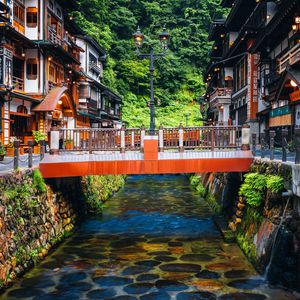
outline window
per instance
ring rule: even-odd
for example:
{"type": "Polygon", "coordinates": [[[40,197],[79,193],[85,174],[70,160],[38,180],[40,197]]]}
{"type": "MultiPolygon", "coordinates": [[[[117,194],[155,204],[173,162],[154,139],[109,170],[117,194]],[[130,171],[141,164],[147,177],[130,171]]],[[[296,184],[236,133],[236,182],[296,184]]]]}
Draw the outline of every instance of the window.
{"type": "Polygon", "coordinates": [[[64,82],[64,71],[63,67],[60,66],[52,62],[49,62],[49,81],[53,83],[59,83],[64,82]]]}
{"type": "Polygon", "coordinates": [[[33,80],[37,79],[38,71],[38,63],[36,59],[28,59],[26,63],[26,67],[27,79],[29,80],[33,80]]]}
{"type": "Polygon", "coordinates": [[[24,24],[25,20],[25,10],[23,6],[16,1],[14,1],[13,14],[14,12],[14,19],[18,22],[22,24],[24,24]]]}
{"type": "Polygon", "coordinates": [[[36,7],[28,7],[27,9],[26,22],[28,27],[37,27],[38,19],[38,12],[36,7]]]}
{"type": "Polygon", "coordinates": [[[247,66],[247,62],[246,58],[244,58],[236,65],[235,70],[235,91],[237,91],[241,89],[245,86],[247,85],[247,81],[248,73],[247,75],[248,70],[247,66]]]}
{"type": "Polygon", "coordinates": [[[90,85],[80,85],[79,88],[79,98],[84,99],[88,98],[90,97],[89,86],[90,85]]]}

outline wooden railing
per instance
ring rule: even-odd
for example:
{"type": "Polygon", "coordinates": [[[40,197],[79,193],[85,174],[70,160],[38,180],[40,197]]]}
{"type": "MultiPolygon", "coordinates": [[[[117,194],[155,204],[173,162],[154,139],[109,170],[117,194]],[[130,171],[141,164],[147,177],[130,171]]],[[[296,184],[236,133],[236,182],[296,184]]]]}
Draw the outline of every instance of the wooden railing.
{"type": "Polygon", "coordinates": [[[232,93],[232,89],[228,88],[216,88],[210,95],[210,101],[212,102],[218,98],[219,97],[228,97],[229,100],[232,93]]]}
{"type": "Polygon", "coordinates": [[[13,76],[12,79],[12,83],[14,87],[15,90],[24,91],[24,80],[20,78],[13,76]]]}
{"type": "Polygon", "coordinates": [[[300,44],[298,44],[295,46],[284,55],[278,60],[278,70],[279,74],[283,73],[286,69],[288,65],[293,65],[300,61],[300,44]]]}
{"type": "Polygon", "coordinates": [[[48,39],[51,43],[55,44],[62,45],[62,41],[61,37],[57,35],[56,31],[52,28],[50,27],[52,26],[48,26],[48,39]]]}
{"type": "MultiPolygon", "coordinates": [[[[195,127],[161,128],[155,131],[158,136],[160,151],[167,150],[183,149],[190,150],[220,150],[239,149],[241,140],[241,127],[235,126],[204,126],[200,127],[195,127]]],[[[144,146],[144,137],[149,134],[149,130],[135,128],[127,129],[94,129],[88,128],[84,129],[60,129],[60,151],[89,151],[90,153],[94,151],[142,151],[144,146]]]]}

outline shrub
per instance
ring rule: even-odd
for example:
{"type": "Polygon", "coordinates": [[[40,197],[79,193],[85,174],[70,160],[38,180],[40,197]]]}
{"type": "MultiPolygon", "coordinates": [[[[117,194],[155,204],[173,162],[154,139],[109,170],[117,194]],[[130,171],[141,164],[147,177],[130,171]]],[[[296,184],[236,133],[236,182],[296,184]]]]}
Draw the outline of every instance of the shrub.
{"type": "Polygon", "coordinates": [[[246,202],[251,206],[255,207],[259,207],[262,203],[263,198],[264,196],[264,192],[266,188],[267,177],[264,175],[256,173],[250,173],[245,175],[245,180],[244,182],[241,186],[239,193],[240,195],[245,197],[246,198],[246,202]]]}
{"type": "Polygon", "coordinates": [[[274,193],[278,193],[282,191],[284,188],[284,180],[281,176],[275,175],[272,175],[268,176],[266,184],[268,189],[272,192],[274,193]]]}
{"type": "Polygon", "coordinates": [[[33,184],[36,189],[41,192],[45,192],[47,191],[47,187],[45,182],[41,174],[38,170],[34,170],[33,175],[33,184]]]}

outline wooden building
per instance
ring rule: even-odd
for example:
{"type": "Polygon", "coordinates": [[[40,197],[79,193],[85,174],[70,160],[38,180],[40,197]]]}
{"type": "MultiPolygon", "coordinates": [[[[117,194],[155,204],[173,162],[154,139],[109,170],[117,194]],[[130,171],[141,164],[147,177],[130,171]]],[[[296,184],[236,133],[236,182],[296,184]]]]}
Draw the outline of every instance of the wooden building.
{"type": "MultiPolygon", "coordinates": [[[[32,135],[32,131],[37,130],[45,134],[48,139],[51,127],[56,126],[64,128],[89,127],[96,123],[100,125],[103,119],[101,112],[101,104],[105,96],[98,92],[102,88],[103,92],[108,93],[112,92],[101,84],[101,79],[105,54],[102,48],[92,39],[88,37],[84,33],[67,14],[63,7],[71,7],[77,1],[51,0],[0,0],[0,137],[0,142],[5,145],[9,144],[11,137],[19,138],[24,144],[32,135]],[[91,81],[96,93],[92,88],[90,94],[82,96],[82,84],[91,81]],[[96,58],[91,56],[92,49],[96,49],[96,58]],[[82,105],[85,100],[86,106],[82,105]]],[[[122,102],[116,94],[108,105],[122,102]]],[[[119,120],[119,114],[113,114],[109,121],[119,120]]]]}
{"type": "Polygon", "coordinates": [[[209,100],[211,112],[216,107],[223,109],[230,103],[229,119],[227,113],[218,115],[216,121],[241,125],[247,123],[251,126],[251,131],[259,136],[260,132],[273,128],[279,130],[287,127],[291,129],[293,124],[300,125],[300,108],[298,114],[299,80],[298,66],[300,59],[300,3],[296,0],[267,1],[245,0],[223,0],[221,4],[224,8],[231,8],[226,20],[217,20],[212,24],[210,39],[215,41],[211,54],[211,64],[206,72],[207,88],[207,96],[209,100]]]}

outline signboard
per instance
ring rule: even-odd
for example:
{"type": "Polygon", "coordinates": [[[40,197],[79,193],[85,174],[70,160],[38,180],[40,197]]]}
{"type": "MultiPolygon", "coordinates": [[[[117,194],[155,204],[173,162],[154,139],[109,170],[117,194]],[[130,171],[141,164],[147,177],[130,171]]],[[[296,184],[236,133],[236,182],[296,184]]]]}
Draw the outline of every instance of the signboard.
{"type": "Polygon", "coordinates": [[[298,90],[290,94],[290,99],[292,102],[300,100],[300,90],[298,90]]]}
{"type": "Polygon", "coordinates": [[[248,66],[248,86],[249,84],[248,91],[248,95],[249,102],[247,106],[247,119],[250,120],[256,119],[256,114],[258,111],[258,83],[257,85],[258,79],[258,66],[259,58],[260,58],[258,54],[248,54],[248,58],[247,62],[248,66]]]}
{"type": "Polygon", "coordinates": [[[0,84],[2,85],[11,86],[12,84],[12,64],[13,52],[10,50],[4,47],[0,47],[0,84]]]}

